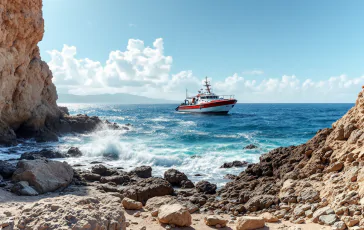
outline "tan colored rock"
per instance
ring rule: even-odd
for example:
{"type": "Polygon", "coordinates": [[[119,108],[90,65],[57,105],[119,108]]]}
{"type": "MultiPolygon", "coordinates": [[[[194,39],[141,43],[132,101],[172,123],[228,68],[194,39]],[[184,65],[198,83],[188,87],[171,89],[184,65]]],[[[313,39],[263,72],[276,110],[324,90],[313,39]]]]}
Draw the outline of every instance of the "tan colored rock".
{"type": "Polygon", "coordinates": [[[14,131],[19,131],[19,128],[28,132],[33,132],[44,131],[46,121],[59,118],[60,112],[56,104],[57,96],[56,88],[52,82],[52,74],[47,64],[41,59],[37,43],[42,40],[44,32],[44,21],[42,15],[42,0],[2,0],[0,3],[0,40],[0,144],[12,144],[16,143],[14,131]]]}
{"type": "Polygon", "coordinates": [[[266,212],[262,214],[259,216],[263,218],[265,222],[272,223],[278,222],[279,219],[277,218],[278,217],[268,212],[266,212]]]}
{"type": "Polygon", "coordinates": [[[187,209],[183,206],[179,204],[174,204],[170,205],[163,205],[159,208],[158,215],[158,219],[160,223],[169,224],[174,224],[178,226],[190,226],[192,223],[192,219],[191,215],[187,209]]]}
{"type": "Polygon", "coordinates": [[[153,197],[147,200],[147,201],[145,205],[145,209],[149,210],[149,211],[153,210],[157,210],[161,207],[160,206],[167,204],[173,204],[178,202],[176,198],[176,197],[171,196],[167,195],[169,196],[161,196],[153,197]]]}
{"type": "Polygon", "coordinates": [[[255,229],[262,228],[265,226],[265,222],[263,218],[259,217],[245,216],[238,218],[236,224],[236,230],[251,230],[255,229]]]}
{"type": "Polygon", "coordinates": [[[215,226],[220,225],[220,227],[225,227],[228,222],[229,221],[220,216],[214,215],[208,215],[210,216],[206,216],[204,219],[205,224],[209,226],[215,226]]]}
{"type": "Polygon", "coordinates": [[[130,210],[137,210],[142,209],[143,206],[141,202],[136,201],[126,197],[122,200],[122,204],[125,209],[130,210]]]}
{"type": "Polygon", "coordinates": [[[17,165],[17,169],[14,173],[12,179],[14,181],[25,181],[29,183],[29,185],[33,186],[38,193],[42,193],[51,192],[56,190],[67,186],[71,183],[73,176],[73,169],[68,163],[64,162],[45,160],[20,160],[17,165]]]}

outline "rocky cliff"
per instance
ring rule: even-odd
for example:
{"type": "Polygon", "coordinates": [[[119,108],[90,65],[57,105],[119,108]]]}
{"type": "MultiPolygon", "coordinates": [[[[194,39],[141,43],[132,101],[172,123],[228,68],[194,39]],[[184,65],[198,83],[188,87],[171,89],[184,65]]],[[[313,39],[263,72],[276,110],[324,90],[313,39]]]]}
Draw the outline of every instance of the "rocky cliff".
{"type": "Polygon", "coordinates": [[[39,49],[37,45],[42,38],[44,33],[44,21],[42,15],[42,0],[2,0],[0,3],[0,143],[5,144],[11,144],[16,142],[16,131],[21,135],[21,130],[34,131],[36,132],[43,129],[47,120],[60,117],[60,112],[56,105],[57,95],[56,89],[52,81],[52,74],[47,64],[41,60],[39,49]]]}
{"type": "Polygon", "coordinates": [[[339,120],[333,124],[331,128],[319,130],[315,136],[303,145],[276,149],[261,156],[259,164],[252,164],[233,181],[227,184],[220,192],[224,200],[230,200],[230,205],[243,204],[246,211],[256,211],[276,205],[277,215],[295,221],[299,219],[304,222],[305,218],[310,219],[314,222],[319,222],[331,225],[341,220],[348,228],[357,225],[364,226],[364,146],[364,93],[360,91],[355,106],[351,109],[339,120]]]}

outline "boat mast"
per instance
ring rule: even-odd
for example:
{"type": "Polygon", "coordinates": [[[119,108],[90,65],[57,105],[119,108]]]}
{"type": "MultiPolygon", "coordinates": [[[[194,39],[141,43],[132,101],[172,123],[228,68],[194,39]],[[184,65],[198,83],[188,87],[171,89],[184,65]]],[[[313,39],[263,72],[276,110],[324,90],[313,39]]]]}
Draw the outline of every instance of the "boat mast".
{"type": "Polygon", "coordinates": [[[188,97],[188,91],[186,87],[186,100],[188,97]]]}
{"type": "Polygon", "coordinates": [[[205,86],[208,93],[211,94],[211,91],[210,86],[211,86],[207,79],[207,75],[206,77],[205,80],[205,85],[203,86],[205,86]]]}

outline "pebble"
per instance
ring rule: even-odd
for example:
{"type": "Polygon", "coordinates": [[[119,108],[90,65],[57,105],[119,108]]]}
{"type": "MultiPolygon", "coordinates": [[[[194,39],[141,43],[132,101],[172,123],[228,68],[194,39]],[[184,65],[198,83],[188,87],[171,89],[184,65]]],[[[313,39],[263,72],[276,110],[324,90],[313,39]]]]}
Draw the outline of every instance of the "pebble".
{"type": "Polygon", "coordinates": [[[140,217],[141,215],[140,211],[139,211],[133,214],[135,215],[132,216],[136,217],[140,217]]]}

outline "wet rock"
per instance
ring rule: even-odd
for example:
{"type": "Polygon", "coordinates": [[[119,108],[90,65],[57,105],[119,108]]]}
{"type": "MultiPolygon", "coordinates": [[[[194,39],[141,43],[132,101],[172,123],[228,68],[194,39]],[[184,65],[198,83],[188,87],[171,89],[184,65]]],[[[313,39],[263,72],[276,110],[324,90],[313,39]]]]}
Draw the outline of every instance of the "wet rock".
{"type": "Polygon", "coordinates": [[[98,117],[94,116],[88,117],[90,116],[79,114],[75,116],[68,116],[64,117],[65,122],[66,121],[70,128],[71,132],[82,133],[90,132],[95,130],[103,124],[103,122],[98,117]]]}
{"type": "Polygon", "coordinates": [[[201,193],[210,194],[215,194],[216,192],[216,188],[217,188],[216,184],[213,184],[207,181],[206,181],[202,180],[204,181],[199,181],[195,186],[197,191],[201,193]]]}
{"type": "Polygon", "coordinates": [[[131,171],[131,173],[136,174],[138,177],[143,178],[148,178],[152,176],[152,168],[149,166],[139,166],[141,167],[136,167],[135,169],[131,171]]]}
{"type": "Polygon", "coordinates": [[[219,168],[225,168],[240,167],[244,167],[248,165],[248,162],[244,161],[234,161],[232,162],[225,163],[219,168]]]}
{"type": "Polygon", "coordinates": [[[130,210],[137,210],[142,209],[143,206],[141,202],[136,201],[129,198],[125,198],[122,200],[122,204],[125,209],[130,210]]]}
{"type": "Polygon", "coordinates": [[[90,181],[100,181],[101,177],[99,174],[91,173],[83,173],[82,176],[85,180],[90,181]]]}
{"type": "Polygon", "coordinates": [[[110,176],[118,173],[117,172],[117,171],[113,169],[108,168],[105,166],[101,164],[97,165],[96,165],[91,168],[91,172],[95,174],[97,174],[101,176],[110,176]]]}
{"type": "Polygon", "coordinates": [[[190,226],[192,223],[192,219],[191,215],[187,209],[183,206],[179,204],[174,204],[170,205],[164,205],[159,208],[158,215],[158,219],[160,223],[169,224],[173,224],[179,226],[190,226]]]}
{"type": "Polygon", "coordinates": [[[61,111],[63,115],[70,115],[69,112],[68,108],[64,106],[58,106],[59,110],[61,111]]]}
{"type": "Polygon", "coordinates": [[[136,182],[135,184],[124,187],[121,191],[121,193],[125,195],[125,197],[127,197],[141,202],[145,204],[147,200],[153,197],[158,196],[172,195],[174,190],[173,189],[170,183],[165,180],[161,178],[156,178],[152,177],[150,178],[143,179],[141,180],[136,182]]]}
{"type": "Polygon", "coordinates": [[[232,174],[226,174],[223,178],[225,179],[234,180],[238,177],[237,176],[232,174]]]}
{"type": "Polygon", "coordinates": [[[166,180],[173,185],[180,186],[182,181],[188,180],[187,176],[183,173],[175,169],[168,169],[164,174],[164,179],[166,180]]]}
{"type": "Polygon", "coordinates": [[[238,217],[236,224],[236,230],[250,230],[254,229],[263,228],[265,225],[263,218],[259,217],[248,216],[238,217]]]}
{"type": "Polygon", "coordinates": [[[11,177],[15,171],[16,169],[16,167],[12,164],[8,162],[0,160],[0,175],[4,178],[6,179],[11,177]]]}
{"type": "Polygon", "coordinates": [[[245,145],[244,149],[255,149],[259,147],[253,144],[250,144],[246,146],[245,145]]]}
{"type": "Polygon", "coordinates": [[[205,224],[209,226],[215,226],[220,225],[220,227],[225,227],[228,222],[229,221],[220,216],[214,215],[208,215],[210,216],[206,216],[204,219],[205,224]]]}
{"type": "Polygon", "coordinates": [[[81,151],[76,147],[72,147],[67,151],[67,155],[70,157],[81,157],[83,155],[81,151]]]}
{"type": "Polygon", "coordinates": [[[194,188],[195,187],[192,181],[190,180],[184,180],[182,181],[181,182],[181,188],[194,188]]]}
{"type": "Polygon", "coordinates": [[[101,177],[100,180],[101,183],[110,183],[110,182],[114,183],[118,185],[122,185],[127,183],[130,182],[130,179],[128,175],[124,174],[125,175],[117,175],[101,177]]]}
{"type": "Polygon", "coordinates": [[[28,160],[32,160],[45,158],[48,159],[59,158],[63,158],[67,157],[63,154],[59,152],[52,150],[48,149],[44,149],[40,151],[30,152],[23,153],[20,158],[21,159],[28,160]]]}
{"type": "Polygon", "coordinates": [[[41,194],[43,193],[55,191],[55,190],[67,187],[71,182],[74,174],[72,167],[68,163],[64,162],[53,161],[43,160],[22,160],[18,162],[16,171],[13,173],[12,180],[17,182],[20,181],[27,181],[30,185],[34,187],[37,192],[41,194]]]}
{"type": "Polygon", "coordinates": [[[20,181],[16,183],[15,183],[11,189],[11,193],[12,192],[18,195],[31,196],[35,196],[39,194],[33,187],[29,186],[29,183],[26,181],[20,181]]]}

